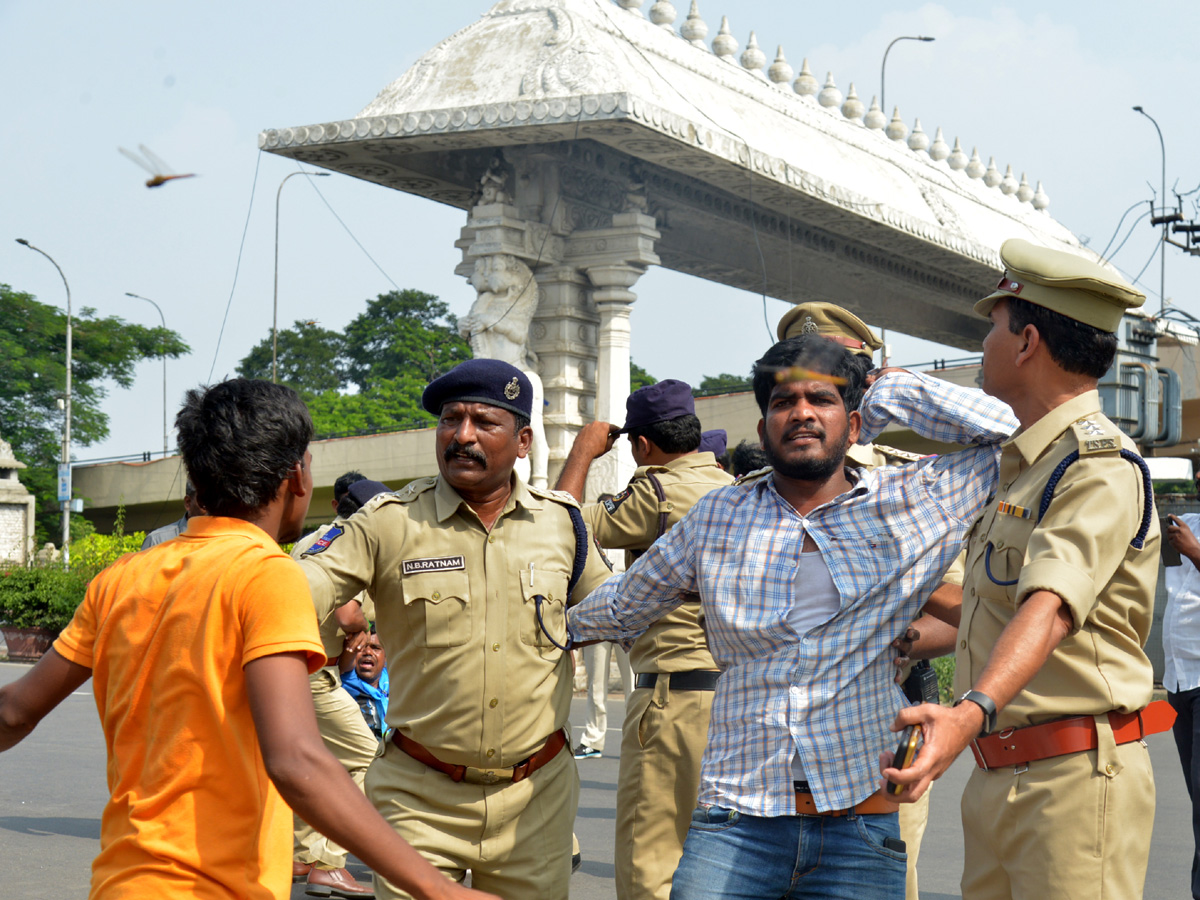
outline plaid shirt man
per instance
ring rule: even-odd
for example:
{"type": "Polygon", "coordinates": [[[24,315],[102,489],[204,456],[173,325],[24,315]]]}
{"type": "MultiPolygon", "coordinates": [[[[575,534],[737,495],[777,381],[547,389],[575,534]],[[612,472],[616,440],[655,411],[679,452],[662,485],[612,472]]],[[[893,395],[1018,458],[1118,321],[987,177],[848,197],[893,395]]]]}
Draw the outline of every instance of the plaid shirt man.
{"type": "Polygon", "coordinates": [[[715,695],[698,802],[759,816],[796,815],[790,761],[798,752],[818,809],[843,809],[863,801],[878,788],[877,756],[895,740],[888,727],[905,699],[893,680],[889,643],[902,634],[954,558],[971,525],[996,487],[1000,444],[1017,426],[1008,406],[980,392],[914,373],[896,372],[883,377],[865,396],[861,405],[863,443],[894,422],[935,440],[971,445],[968,449],[901,467],[846,472],[854,488],[802,517],[777,493],[770,474],[709,493],[620,578],[609,580],[569,613],[570,630],[576,640],[630,640],[693,592],[702,598],[710,649],[722,673],[715,695]],[[840,596],[840,609],[831,619],[800,635],[788,625],[788,609],[805,598],[794,577],[806,534],[816,543],[840,596]]]}

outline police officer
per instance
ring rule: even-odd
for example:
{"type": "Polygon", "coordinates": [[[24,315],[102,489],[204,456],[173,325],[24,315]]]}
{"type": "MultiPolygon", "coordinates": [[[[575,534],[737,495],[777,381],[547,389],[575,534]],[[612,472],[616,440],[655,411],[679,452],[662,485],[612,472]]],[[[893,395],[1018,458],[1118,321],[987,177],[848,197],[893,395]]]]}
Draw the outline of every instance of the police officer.
{"type": "MultiPolygon", "coordinates": [[[[375,600],[378,632],[388,652],[392,678],[387,723],[396,733],[366,775],[367,794],[381,814],[432,863],[458,882],[471,870],[473,886],[511,900],[566,898],[571,870],[571,833],[580,784],[563,729],[568,720],[572,674],[566,645],[565,607],[569,597],[581,599],[610,574],[599,553],[587,551],[591,543],[572,497],[530,487],[513,474],[514,463],[529,451],[532,386],[519,369],[497,360],[475,359],[463,363],[425,388],[422,406],[439,417],[436,432],[438,476],[417,479],[398,492],[381,495],[311,548],[301,561],[319,610],[343,604],[366,588],[375,600]]],[[[384,897],[407,896],[377,876],[375,890],[384,897]]]]}
{"type": "MultiPolygon", "coordinates": [[[[699,603],[686,603],[650,627],[632,646],[629,656],[635,679],[634,690],[627,702],[618,779],[615,863],[617,900],[667,900],[699,790],[700,762],[706,739],[712,699],[718,673],[699,623],[699,603]]],[[[584,515],[602,547],[626,550],[629,563],[678,521],[697,500],[709,491],[733,483],[710,452],[696,452],[702,436],[689,385],[669,378],[634,392],[627,400],[626,421],[620,430],[604,422],[592,422],[577,435],[557,486],[580,498],[591,462],[608,451],[619,434],[628,434],[637,468],[628,485],[611,499],[586,507],[584,515]]]]}
{"type": "MultiPolygon", "coordinates": [[[[358,787],[362,789],[366,772],[378,749],[378,742],[364,720],[356,702],[342,686],[339,670],[339,658],[346,647],[356,647],[366,639],[369,615],[373,615],[368,595],[364,593],[319,622],[319,630],[328,665],[309,676],[318,729],[327,748],[347,770],[358,787]]],[[[327,897],[331,891],[344,898],[375,896],[370,888],[358,882],[346,869],[347,851],[294,815],[293,882],[304,882],[307,887],[327,897]]],[[[346,472],[335,481],[332,505],[338,518],[296,542],[291,555],[298,558],[333,529],[343,527],[345,520],[375,495],[388,490],[387,486],[367,479],[359,472],[346,472]]]]}
{"type": "MultiPolygon", "coordinates": [[[[807,334],[817,334],[846,346],[866,371],[872,367],[873,353],[884,345],[866,323],[848,310],[827,301],[808,301],[795,306],[778,322],[777,335],[781,340],[807,334]]],[[[956,613],[961,601],[962,563],[961,556],[943,577],[943,583],[926,602],[925,613],[914,633],[931,638],[940,635],[953,639],[953,628],[933,614],[934,609],[943,616],[950,609],[956,613]]],[[[906,900],[918,900],[917,864],[922,840],[928,822],[929,797],[927,792],[917,802],[900,806],[900,833],[907,850],[906,900]]],[[[858,468],[905,465],[921,459],[921,455],[879,444],[851,445],[845,456],[847,465],[858,468]]],[[[912,671],[906,658],[905,664],[896,681],[904,683],[912,671]]]]}
{"type": "Polygon", "coordinates": [[[962,799],[965,845],[964,898],[1130,898],[1142,896],[1154,813],[1154,784],[1147,748],[1140,739],[1171,724],[1160,703],[1151,704],[1153,673],[1142,648],[1149,633],[1158,564],[1159,532],[1147,473],[1133,443],[1102,412],[1096,383],[1114,361],[1117,329],[1125,309],[1140,306],[1145,297],[1105,267],[1072,254],[1009,239],[1000,250],[1006,270],[996,290],[974,306],[992,322],[983,344],[983,389],[1011,406],[1022,427],[1002,448],[997,493],[969,535],[955,682],[960,699],[953,709],[926,704],[901,711],[896,726],[921,723],[927,740],[911,770],[884,772],[908,786],[906,799],[920,793],[970,742],[977,764],[962,799]]]}

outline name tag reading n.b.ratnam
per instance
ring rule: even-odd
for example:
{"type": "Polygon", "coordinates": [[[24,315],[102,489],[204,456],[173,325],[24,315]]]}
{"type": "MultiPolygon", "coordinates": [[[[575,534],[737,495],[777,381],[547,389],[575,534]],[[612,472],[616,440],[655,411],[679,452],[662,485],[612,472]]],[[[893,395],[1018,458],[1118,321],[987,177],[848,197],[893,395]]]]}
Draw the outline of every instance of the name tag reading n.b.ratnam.
{"type": "Polygon", "coordinates": [[[447,556],[443,557],[436,557],[402,560],[402,575],[408,575],[429,572],[438,572],[460,570],[465,570],[465,556],[447,556]]]}

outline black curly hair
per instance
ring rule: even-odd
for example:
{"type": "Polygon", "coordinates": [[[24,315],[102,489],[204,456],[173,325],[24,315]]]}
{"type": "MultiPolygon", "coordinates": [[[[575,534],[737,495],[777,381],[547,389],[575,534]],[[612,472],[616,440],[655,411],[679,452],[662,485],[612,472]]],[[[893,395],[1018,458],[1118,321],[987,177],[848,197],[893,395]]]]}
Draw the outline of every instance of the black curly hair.
{"type": "Polygon", "coordinates": [[[188,390],[175,422],[178,432],[178,444],[188,475],[196,488],[197,500],[209,515],[246,518],[272,501],[293,465],[303,459],[314,432],[309,412],[297,393],[290,388],[261,380],[237,378],[212,386],[188,390]]]}

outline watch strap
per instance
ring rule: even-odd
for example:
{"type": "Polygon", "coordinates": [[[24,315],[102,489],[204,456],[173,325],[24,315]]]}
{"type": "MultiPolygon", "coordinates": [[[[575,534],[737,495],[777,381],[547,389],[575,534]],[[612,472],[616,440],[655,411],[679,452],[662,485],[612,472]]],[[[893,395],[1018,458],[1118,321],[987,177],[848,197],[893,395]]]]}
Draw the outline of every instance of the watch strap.
{"type": "Polygon", "coordinates": [[[958,700],[955,704],[956,707],[965,701],[969,701],[980,707],[984,714],[984,725],[978,737],[983,737],[995,730],[998,711],[995,703],[988,695],[976,690],[968,690],[958,700]]]}

